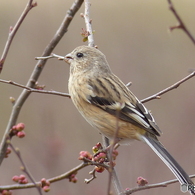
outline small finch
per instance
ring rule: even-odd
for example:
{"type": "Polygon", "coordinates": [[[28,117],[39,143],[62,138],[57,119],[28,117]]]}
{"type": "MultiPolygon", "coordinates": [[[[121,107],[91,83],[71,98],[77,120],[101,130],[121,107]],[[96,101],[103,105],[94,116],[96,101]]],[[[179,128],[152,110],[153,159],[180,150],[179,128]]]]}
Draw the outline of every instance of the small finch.
{"type": "MultiPolygon", "coordinates": [[[[154,119],[150,113],[140,101],[136,97],[117,76],[113,74],[111,70],[104,54],[96,48],[85,46],[80,46],[75,49],[69,54],[65,55],[65,60],[70,66],[70,74],[68,87],[73,103],[81,114],[87,121],[90,124],[108,138],[113,140],[116,130],[116,122],[118,119],[118,128],[117,141],[122,142],[127,142],[134,139],[147,143],[150,147],[168,167],[177,178],[181,185],[190,186],[194,186],[192,181],[183,169],[159,141],[157,137],[160,136],[161,132],[154,119]]],[[[190,188],[188,190],[193,194],[195,194],[194,189],[190,188]]]]}

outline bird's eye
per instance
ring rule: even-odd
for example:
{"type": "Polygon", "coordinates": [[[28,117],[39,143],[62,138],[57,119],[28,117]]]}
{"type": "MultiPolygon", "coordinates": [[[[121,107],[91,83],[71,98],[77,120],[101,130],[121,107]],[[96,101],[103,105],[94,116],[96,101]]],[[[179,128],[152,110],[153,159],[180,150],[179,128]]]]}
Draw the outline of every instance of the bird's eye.
{"type": "Polygon", "coordinates": [[[79,58],[83,57],[83,53],[78,53],[75,55],[79,58]]]}

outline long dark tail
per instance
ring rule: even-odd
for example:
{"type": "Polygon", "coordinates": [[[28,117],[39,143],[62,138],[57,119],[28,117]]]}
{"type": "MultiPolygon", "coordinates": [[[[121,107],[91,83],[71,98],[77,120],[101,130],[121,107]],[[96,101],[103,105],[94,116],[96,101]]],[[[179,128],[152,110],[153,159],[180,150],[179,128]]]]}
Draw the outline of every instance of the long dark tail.
{"type": "Polygon", "coordinates": [[[183,169],[177,162],[169,153],[159,141],[154,139],[154,138],[146,136],[143,136],[144,141],[148,144],[151,148],[161,159],[167,166],[172,172],[176,177],[180,183],[181,185],[185,185],[187,190],[188,190],[193,194],[195,194],[194,188],[194,184],[191,179],[190,179],[188,175],[183,169]]]}

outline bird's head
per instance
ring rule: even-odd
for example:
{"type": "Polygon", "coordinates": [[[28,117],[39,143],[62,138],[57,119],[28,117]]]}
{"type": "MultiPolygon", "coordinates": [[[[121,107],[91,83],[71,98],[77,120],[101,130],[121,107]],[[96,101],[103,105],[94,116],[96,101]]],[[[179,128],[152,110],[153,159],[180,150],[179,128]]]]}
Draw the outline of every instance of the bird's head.
{"type": "Polygon", "coordinates": [[[96,72],[96,73],[104,71],[103,72],[111,71],[110,70],[110,69],[105,56],[102,52],[97,49],[93,47],[85,46],[80,46],[76,48],[70,53],[65,56],[65,60],[69,65],[70,63],[70,73],[73,74],[80,73],[78,74],[84,73],[90,71],[96,72]]]}

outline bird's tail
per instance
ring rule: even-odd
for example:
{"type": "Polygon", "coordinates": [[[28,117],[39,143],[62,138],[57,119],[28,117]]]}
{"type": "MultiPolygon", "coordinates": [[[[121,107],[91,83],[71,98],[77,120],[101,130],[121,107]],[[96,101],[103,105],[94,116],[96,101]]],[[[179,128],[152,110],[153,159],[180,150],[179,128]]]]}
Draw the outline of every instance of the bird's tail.
{"type": "Polygon", "coordinates": [[[148,144],[151,148],[161,159],[167,166],[172,172],[176,177],[180,183],[181,185],[181,190],[184,192],[189,191],[193,194],[195,194],[194,184],[191,179],[190,179],[188,175],[183,169],[177,162],[169,153],[165,148],[159,141],[154,139],[154,138],[146,136],[143,136],[144,141],[148,144]]]}

